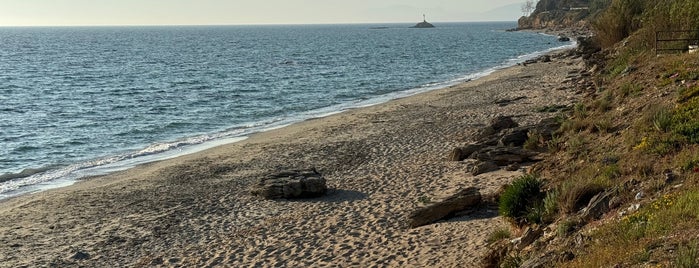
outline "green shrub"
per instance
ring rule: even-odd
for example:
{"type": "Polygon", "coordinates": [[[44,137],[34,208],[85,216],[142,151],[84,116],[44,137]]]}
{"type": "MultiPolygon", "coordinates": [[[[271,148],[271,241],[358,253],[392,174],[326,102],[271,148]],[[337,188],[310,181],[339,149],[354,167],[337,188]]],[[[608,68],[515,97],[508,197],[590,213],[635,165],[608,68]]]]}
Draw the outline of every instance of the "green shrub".
{"type": "Polygon", "coordinates": [[[656,111],[653,115],[652,123],[654,128],[658,131],[663,132],[667,132],[670,128],[672,125],[672,115],[669,109],[663,108],[661,108],[656,111]]]}
{"type": "Polygon", "coordinates": [[[565,237],[569,235],[570,233],[574,231],[577,224],[576,222],[569,220],[564,220],[559,223],[557,229],[557,233],[559,237],[565,237]]]}
{"type": "Polygon", "coordinates": [[[573,111],[576,118],[582,119],[588,116],[587,110],[586,106],[582,103],[576,103],[573,111]]]}
{"type": "Polygon", "coordinates": [[[517,268],[521,266],[523,261],[521,257],[517,256],[508,256],[500,263],[500,267],[503,268],[517,268]]]}
{"type": "Polygon", "coordinates": [[[612,122],[607,118],[602,118],[601,120],[595,121],[593,130],[594,130],[600,133],[608,133],[612,130],[613,126],[612,122]]]}
{"type": "Polygon", "coordinates": [[[527,135],[528,137],[524,144],[523,143],[523,148],[530,150],[537,150],[541,148],[541,144],[545,142],[544,138],[541,134],[536,131],[530,131],[527,135]]]}
{"type": "Polygon", "coordinates": [[[694,268],[699,267],[699,263],[697,260],[699,257],[699,252],[696,244],[692,244],[680,247],[678,251],[678,255],[675,263],[675,267],[686,268],[694,268]]]}
{"type": "Polygon", "coordinates": [[[571,137],[570,137],[568,141],[566,143],[566,151],[573,156],[577,157],[587,155],[589,149],[587,145],[588,143],[585,138],[581,135],[576,135],[571,137]]]}
{"type": "Polygon", "coordinates": [[[629,36],[641,26],[641,18],[640,16],[644,10],[644,1],[634,0],[612,0],[611,5],[598,16],[592,23],[599,41],[603,47],[609,47],[629,36]]]}
{"type": "Polygon", "coordinates": [[[559,208],[558,207],[558,191],[554,190],[552,190],[547,192],[545,197],[543,201],[544,213],[544,217],[547,222],[553,221],[558,212],[559,208]]]}
{"type": "Polygon", "coordinates": [[[637,96],[642,90],[642,89],[641,85],[634,83],[626,83],[620,87],[621,95],[624,97],[633,96],[637,96]]]}
{"type": "Polygon", "coordinates": [[[500,197],[499,204],[499,211],[501,215],[510,219],[516,224],[520,225],[532,220],[527,217],[531,215],[532,211],[536,210],[536,206],[540,205],[544,197],[541,188],[543,184],[540,179],[533,175],[523,175],[513,181],[512,185],[507,186],[505,190],[500,197]]]}
{"type": "Polygon", "coordinates": [[[675,133],[683,136],[687,138],[688,142],[695,143],[699,143],[699,98],[695,98],[690,101],[683,104],[674,111],[672,118],[672,128],[675,133]]]}
{"type": "Polygon", "coordinates": [[[611,107],[613,99],[613,97],[610,91],[606,91],[600,98],[596,100],[593,104],[597,111],[603,112],[608,111],[611,107]]]}
{"type": "Polygon", "coordinates": [[[490,234],[487,240],[488,243],[493,243],[501,240],[510,238],[512,235],[509,228],[505,227],[502,227],[497,229],[492,233],[490,234]]]}
{"type": "Polygon", "coordinates": [[[618,165],[616,164],[613,164],[606,166],[602,169],[602,173],[601,175],[604,179],[611,180],[615,179],[621,176],[621,171],[618,165]]]}
{"type": "Polygon", "coordinates": [[[699,85],[694,85],[696,86],[688,87],[684,87],[679,90],[679,102],[685,102],[690,100],[695,97],[699,96],[699,85]]]}
{"type": "Polygon", "coordinates": [[[573,180],[569,180],[562,184],[559,199],[559,207],[563,213],[572,213],[576,212],[584,207],[588,204],[589,200],[597,194],[605,190],[606,186],[602,183],[589,180],[583,180],[579,181],[573,180]]]}

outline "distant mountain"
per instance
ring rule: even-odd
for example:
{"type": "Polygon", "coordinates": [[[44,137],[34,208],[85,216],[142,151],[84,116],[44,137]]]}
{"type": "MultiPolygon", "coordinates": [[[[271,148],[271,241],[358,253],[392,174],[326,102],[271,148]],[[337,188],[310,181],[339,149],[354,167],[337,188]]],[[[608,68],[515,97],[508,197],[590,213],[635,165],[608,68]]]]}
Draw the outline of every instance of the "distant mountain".
{"type": "Polygon", "coordinates": [[[460,9],[449,9],[436,7],[424,9],[408,5],[395,5],[383,8],[374,8],[365,10],[364,14],[369,16],[369,19],[373,21],[406,21],[405,14],[427,14],[428,20],[436,22],[457,21],[515,21],[522,16],[521,7],[521,3],[517,4],[511,4],[495,8],[490,10],[478,12],[471,11],[466,8],[460,9]]]}
{"type": "Polygon", "coordinates": [[[475,14],[476,17],[482,17],[478,20],[501,21],[514,21],[518,19],[522,14],[521,8],[522,4],[510,4],[493,9],[480,14],[475,14]]]}

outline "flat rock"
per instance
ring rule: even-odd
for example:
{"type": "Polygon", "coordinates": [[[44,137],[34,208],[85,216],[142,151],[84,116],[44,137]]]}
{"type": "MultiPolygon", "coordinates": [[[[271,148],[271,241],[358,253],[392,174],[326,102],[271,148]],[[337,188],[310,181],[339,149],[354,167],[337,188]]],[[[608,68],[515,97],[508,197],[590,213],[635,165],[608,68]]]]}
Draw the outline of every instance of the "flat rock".
{"type": "Polygon", "coordinates": [[[282,171],[277,173],[271,174],[261,179],[259,183],[251,191],[252,194],[268,199],[282,199],[305,198],[310,198],[323,196],[327,191],[326,179],[313,168],[311,169],[282,171]]]}
{"type": "Polygon", "coordinates": [[[496,164],[492,162],[479,162],[473,166],[471,170],[471,174],[474,176],[494,171],[499,170],[499,166],[496,164]]]}
{"type": "Polygon", "coordinates": [[[517,147],[489,146],[477,151],[473,153],[470,157],[471,158],[486,162],[490,161],[495,163],[500,166],[505,166],[516,163],[522,163],[534,160],[533,157],[537,155],[537,153],[521,148],[517,147]]]}
{"type": "Polygon", "coordinates": [[[477,188],[473,187],[469,187],[461,190],[456,193],[436,202],[428,204],[427,206],[419,208],[409,215],[409,226],[413,228],[429,224],[445,218],[455,213],[480,204],[482,199],[481,195],[477,188]]]}

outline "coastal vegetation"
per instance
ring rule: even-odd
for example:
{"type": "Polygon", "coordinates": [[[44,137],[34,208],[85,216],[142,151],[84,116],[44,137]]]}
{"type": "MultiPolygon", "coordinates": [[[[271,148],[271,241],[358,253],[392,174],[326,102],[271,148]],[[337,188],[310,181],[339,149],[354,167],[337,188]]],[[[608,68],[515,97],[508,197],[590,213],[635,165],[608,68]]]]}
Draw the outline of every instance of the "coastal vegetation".
{"type": "MultiPolygon", "coordinates": [[[[500,214],[511,219],[517,228],[532,228],[546,231],[531,246],[511,248],[499,267],[510,265],[506,259],[516,256],[524,267],[699,267],[699,219],[699,55],[681,50],[667,54],[655,50],[657,31],[694,30],[681,38],[680,45],[697,45],[699,38],[699,2],[692,0],[613,0],[609,1],[589,1],[590,11],[587,18],[600,52],[587,56],[586,66],[594,74],[589,78],[594,84],[594,91],[586,92],[586,97],[571,109],[560,111],[565,115],[560,129],[548,137],[549,156],[531,169],[539,178],[537,185],[541,192],[529,193],[539,201],[533,202],[523,197],[511,197],[523,192],[522,177],[506,189],[500,200],[500,214]],[[534,221],[529,217],[536,206],[543,216],[534,221]],[[511,205],[516,199],[518,206],[511,205]]],[[[555,112],[549,107],[543,107],[538,112],[555,112]]],[[[540,1],[537,8],[546,3],[566,1],[540,1]]]]}

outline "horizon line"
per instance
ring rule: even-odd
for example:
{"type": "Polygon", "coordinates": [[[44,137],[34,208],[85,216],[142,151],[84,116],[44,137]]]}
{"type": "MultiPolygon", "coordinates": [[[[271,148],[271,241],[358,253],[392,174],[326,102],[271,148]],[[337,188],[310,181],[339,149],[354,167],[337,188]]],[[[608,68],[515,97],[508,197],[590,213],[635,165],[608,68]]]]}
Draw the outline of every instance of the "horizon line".
{"type": "MultiPolygon", "coordinates": [[[[358,25],[381,24],[413,24],[417,22],[339,22],[337,23],[251,23],[229,24],[152,24],[75,24],[53,25],[0,25],[0,28],[19,28],[42,27],[46,28],[53,27],[169,27],[185,27],[190,26],[194,27],[201,26],[292,26],[315,25],[358,25]]],[[[478,21],[433,21],[430,23],[480,23],[503,22],[518,22],[515,20],[480,20],[478,21]]]]}

